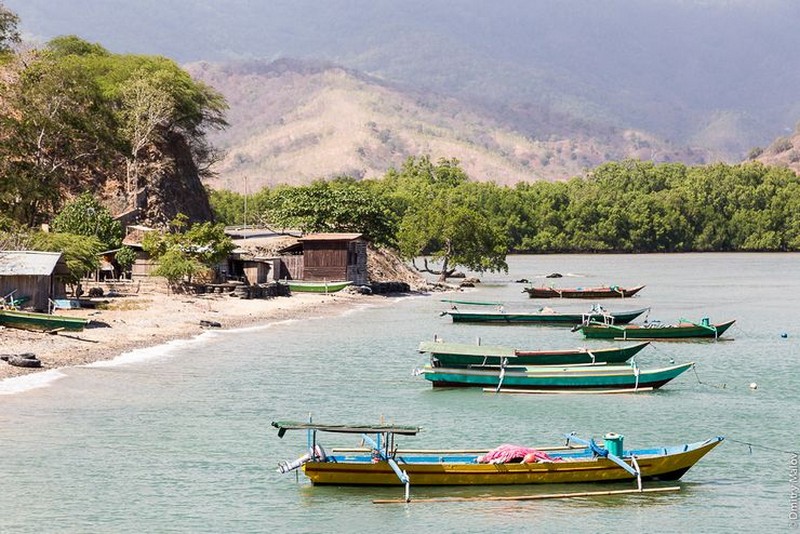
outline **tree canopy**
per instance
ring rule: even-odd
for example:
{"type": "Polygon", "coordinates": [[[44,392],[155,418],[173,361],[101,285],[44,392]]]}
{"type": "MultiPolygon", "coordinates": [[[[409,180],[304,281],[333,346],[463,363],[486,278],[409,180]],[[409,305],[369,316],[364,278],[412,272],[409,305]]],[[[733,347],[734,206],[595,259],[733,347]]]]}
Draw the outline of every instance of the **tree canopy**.
{"type": "MultiPolygon", "coordinates": [[[[224,127],[225,100],[217,91],[193,79],[173,61],[163,57],[127,54],[113,54],[98,44],[87,42],[75,36],[61,36],[50,41],[44,48],[27,52],[6,65],[0,88],[4,97],[0,103],[0,182],[0,211],[28,226],[38,225],[59,211],[65,199],[86,188],[88,183],[101,184],[110,179],[126,184],[123,191],[110,191],[116,204],[134,206],[144,175],[169,165],[167,144],[186,147],[195,166],[202,175],[217,156],[206,137],[207,131],[224,127]]],[[[2,48],[3,28],[14,28],[15,18],[5,19],[0,8],[0,52],[2,48]]]]}
{"type": "Polygon", "coordinates": [[[122,228],[118,221],[114,220],[108,210],[100,204],[97,199],[87,192],[68,203],[53,221],[53,229],[57,232],[96,237],[104,248],[109,249],[120,247],[122,238],[122,228]]]}
{"type": "Polygon", "coordinates": [[[208,222],[187,225],[185,217],[178,217],[173,222],[169,231],[155,231],[146,233],[142,246],[158,263],[157,268],[153,271],[153,275],[165,277],[173,288],[180,287],[184,282],[191,283],[194,277],[204,271],[212,269],[234,249],[233,243],[225,233],[223,225],[208,222]]]}
{"type": "MultiPolygon", "coordinates": [[[[280,205],[271,212],[279,220],[313,231],[341,231],[349,228],[333,212],[344,209],[331,192],[343,184],[370,192],[359,201],[374,204],[358,208],[388,214],[385,220],[396,221],[392,241],[406,259],[425,255],[441,262],[445,273],[459,265],[476,271],[504,270],[506,253],[753,251],[800,251],[800,178],[790,170],[754,162],[695,166],[632,160],[605,163],[589,172],[587,176],[562,182],[523,183],[511,188],[470,181],[456,160],[440,160],[437,164],[425,156],[407,160],[400,169],[390,169],[383,178],[356,182],[352,179],[295,188],[283,187],[263,191],[250,197],[250,205],[258,204],[256,198],[269,199],[265,204],[280,205]]],[[[241,210],[242,196],[225,192],[223,205],[241,210]]],[[[357,230],[369,235],[373,220],[363,216],[357,230]]]]}

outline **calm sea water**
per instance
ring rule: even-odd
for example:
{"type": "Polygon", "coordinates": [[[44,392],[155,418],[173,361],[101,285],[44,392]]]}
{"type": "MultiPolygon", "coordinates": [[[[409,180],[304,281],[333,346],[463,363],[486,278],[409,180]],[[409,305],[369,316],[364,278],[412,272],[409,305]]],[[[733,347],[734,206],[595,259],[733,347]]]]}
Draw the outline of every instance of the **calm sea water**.
{"type": "MultiPolygon", "coordinates": [[[[440,295],[394,299],[375,297],[373,303],[338,317],[277,324],[264,328],[208,334],[198,339],[134,353],[107,364],[69,369],[36,377],[32,383],[17,380],[0,384],[1,449],[0,532],[478,532],[649,531],[676,532],[783,531],[792,529],[790,471],[799,449],[800,335],[796,298],[800,293],[800,256],[787,254],[699,254],[695,255],[575,255],[510,257],[510,274],[484,276],[480,287],[457,298],[504,301],[508,309],[529,309],[541,303],[564,310],[584,310],[588,303],[564,301],[531,301],[514,280],[559,272],[565,279],[537,281],[565,285],[648,284],[637,298],[605,302],[612,310],[652,306],[649,319],[738,320],[723,342],[662,342],[636,356],[642,367],[687,361],[697,362],[697,374],[689,371],[654,394],[500,397],[473,390],[435,390],[411,371],[426,360],[415,350],[419,342],[437,335],[449,341],[510,344],[523,348],[566,348],[610,345],[609,341],[589,341],[563,327],[455,325],[437,313],[445,308],[440,295]],[[508,442],[530,445],[557,444],[568,431],[595,438],[613,430],[625,436],[626,447],[677,444],[725,434],[729,439],[683,476],[680,493],[523,502],[476,502],[375,506],[372,498],[401,498],[402,489],[311,487],[302,476],[276,474],[276,464],[304,453],[305,433],[295,432],[278,439],[271,420],[305,420],[311,413],[317,422],[362,423],[388,422],[423,426],[423,433],[400,444],[415,448],[493,446],[508,442]]],[[[412,496],[513,494],[594,489],[599,486],[488,488],[412,488],[412,496]]],[[[328,445],[357,446],[353,435],[326,440],[328,445]]]]}

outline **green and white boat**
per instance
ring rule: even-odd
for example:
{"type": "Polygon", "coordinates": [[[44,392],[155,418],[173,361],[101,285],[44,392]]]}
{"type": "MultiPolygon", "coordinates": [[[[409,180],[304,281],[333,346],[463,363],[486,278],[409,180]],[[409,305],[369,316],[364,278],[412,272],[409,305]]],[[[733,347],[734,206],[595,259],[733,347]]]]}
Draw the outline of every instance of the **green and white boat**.
{"type": "Polygon", "coordinates": [[[318,293],[332,293],[337,292],[352,284],[352,281],[314,281],[292,280],[280,280],[279,283],[289,287],[290,291],[295,292],[318,293]]]}
{"type": "Polygon", "coordinates": [[[627,390],[631,391],[657,389],[694,366],[694,362],[690,362],[663,368],[649,369],[640,369],[636,364],[619,366],[609,365],[567,366],[532,366],[521,368],[498,368],[494,369],[472,368],[446,368],[427,365],[416,372],[421,375],[435,387],[477,387],[503,389],[562,390],[627,390]]]}
{"type": "Polygon", "coordinates": [[[58,331],[62,330],[71,331],[82,331],[89,321],[89,319],[77,317],[71,317],[32,312],[26,312],[15,310],[4,309],[0,311],[0,325],[11,328],[39,331],[58,331]]]}
{"type": "Polygon", "coordinates": [[[434,367],[498,367],[502,365],[506,367],[540,365],[567,365],[604,363],[609,364],[613,363],[618,364],[626,362],[649,344],[649,341],[624,347],[582,348],[555,350],[522,350],[510,347],[455,343],[447,343],[438,340],[420,342],[418,352],[430,354],[431,362],[434,367]]]}
{"type": "Polygon", "coordinates": [[[475,323],[551,325],[558,326],[574,326],[589,321],[608,322],[612,324],[626,324],[632,321],[649,310],[649,308],[614,312],[594,307],[586,312],[561,312],[547,307],[543,307],[535,311],[508,311],[499,305],[495,310],[475,309],[458,309],[455,305],[452,309],[441,312],[441,315],[449,315],[454,323],[464,322],[475,323]]]}
{"type": "Polygon", "coordinates": [[[658,322],[653,322],[641,325],[618,325],[595,322],[591,322],[578,326],[574,330],[580,330],[586,338],[615,339],[625,340],[630,339],[671,339],[669,340],[700,338],[711,338],[716,339],[721,336],[734,324],[735,320],[714,324],[710,322],[707,318],[703,318],[699,324],[683,319],[674,324],[665,324],[658,322]]]}

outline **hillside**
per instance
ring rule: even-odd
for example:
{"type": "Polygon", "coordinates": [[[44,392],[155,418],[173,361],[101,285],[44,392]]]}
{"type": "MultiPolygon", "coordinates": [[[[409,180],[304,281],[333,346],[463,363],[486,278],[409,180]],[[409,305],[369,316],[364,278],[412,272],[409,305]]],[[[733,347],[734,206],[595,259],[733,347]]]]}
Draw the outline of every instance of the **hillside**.
{"type": "Polygon", "coordinates": [[[373,0],[365,3],[348,0],[272,0],[268,2],[193,0],[123,2],[118,0],[5,0],[5,5],[20,14],[23,33],[30,40],[44,41],[57,35],[75,34],[120,53],[159,54],[181,62],[293,58],[327,61],[417,90],[455,97],[480,113],[487,112],[523,135],[536,139],[602,134],[607,128],[645,132],[679,146],[698,146],[714,154],[714,160],[739,161],[755,146],[764,146],[798,121],[800,69],[796,68],[800,34],[795,28],[800,16],[800,4],[795,0],[539,0],[499,0],[489,3],[477,0],[373,0]]]}
{"type": "Polygon", "coordinates": [[[800,123],[793,133],[787,136],[781,137],[772,142],[766,149],[754,149],[750,157],[767,165],[770,165],[789,168],[800,175],[800,123]]]}
{"type": "MultiPolygon", "coordinates": [[[[345,174],[360,178],[380,177],[391,167],[399,167],[407,157],[428,154],[434,159],[456,157],[472,179],[503,184],[540,180],[559,180],[578,175],[604,161],[631,158],[702,163],[710,156],[704,151],[680,150],[643,132],[610,128],[560,136],[549,134],[540,139],[520,133],[516,124],[506,123],[471,102],[413,90],[334,65],[312,62],[281,60],[273,62],[263,61],[189,64],[186,69],[195,77],[219,90],[229,100],[228,129],[210,138],[226,155],[214,168],[218,177],[204,181],[210,187],[252,192],[266,185],[307,183],[315,179],[345,174]]],[[[535,123],[545,111],[530,107],[527,126],[535,129],[535,123]]]]}

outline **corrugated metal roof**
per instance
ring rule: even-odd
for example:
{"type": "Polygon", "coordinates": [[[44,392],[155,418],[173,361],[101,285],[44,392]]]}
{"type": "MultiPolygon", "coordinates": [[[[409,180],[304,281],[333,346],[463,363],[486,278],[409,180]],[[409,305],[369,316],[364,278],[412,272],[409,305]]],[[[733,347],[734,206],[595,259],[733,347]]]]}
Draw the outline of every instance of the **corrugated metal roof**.
{"type": "Polygon", "coordinates": [[[333,240],[337,241],[346,240],[353,240],[362,237],[362,233],[318,233],[314,234],[310,234],[306,235],[298,239],[301,241],[316,241],[333,240]]]}
{"type": "Polygon", "coordinates": [[[27,275],[38,276],[47,276],[53,274],[63,254],[56,252],[24,251],[0,251],[0,275],[11,276],[27,275]]]}

